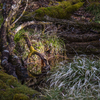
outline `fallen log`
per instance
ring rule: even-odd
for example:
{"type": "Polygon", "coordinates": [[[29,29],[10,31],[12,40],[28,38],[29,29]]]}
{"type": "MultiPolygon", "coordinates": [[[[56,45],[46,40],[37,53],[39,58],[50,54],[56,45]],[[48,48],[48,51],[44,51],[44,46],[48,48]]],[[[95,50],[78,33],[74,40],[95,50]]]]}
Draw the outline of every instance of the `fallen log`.
{"type": "Polygon", "coordinates": [[[96,54],[100,53],[100,41],[94,41],[90,42],[77,42],[67,43],[66,45],[67,53],[73,53],[71,54],[76,53],[91,53],[89,54],[93,53],[96,54]]]}
{"type": "Polygon", "coordinates": [[[65,43],[66,41],[75,42],[86,42],[98,40],[100,39],[100,34],[86,33],[88,34],[73,34],[75,33],[71,34],[63,33],[64,34],[59,34],[59,36],[65,39],[65,43]]]}
{"type": "Polygon", "coordinates": [[[47,21],[52,22],[56,24],[68,24],[68,25],[77,27],[82,29],[86,29],[89,28],[87,29],[91,28],[89,29],[94,28],[100,28],[100,24],[95,22],[89,22],[77,21],[71,20],[59,19],[50,17],[46,15],[45,17],[44,15],[44,20],[47,21]]]}

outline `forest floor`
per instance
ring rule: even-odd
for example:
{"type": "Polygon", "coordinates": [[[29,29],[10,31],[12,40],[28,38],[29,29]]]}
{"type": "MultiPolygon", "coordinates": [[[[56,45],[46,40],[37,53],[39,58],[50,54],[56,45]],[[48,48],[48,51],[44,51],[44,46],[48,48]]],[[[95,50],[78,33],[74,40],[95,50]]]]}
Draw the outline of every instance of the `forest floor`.
{"type": "MultiPolygon", "coordinates": [[[[81,8],[72,14],[70,20],[69,18],[69,22],[66,20],[65,19],[61,19],[51,18],[52,19],[55,21],[52,25],[45,25],[45,27],[40,25],[36,26],[37,25],[33,25],[29,28],[35,28],[33,29],[39,30],[43,30],[44,34],[58,33],[56,35],[63,40],[64,40],[66,47],[66,51],[67,55],[74,54],[74,55],[79,54],[85,53],[88,54],[99,54],[100,52],[100,44],[99,42],[100,38],[99,31],[100,33],[99,26],[100,26],[99,24],[98,9],[93,8],[90,4],[84,4],[81,8]],[[97,12],[97,14],[93,14],[92,11],[90,12],[91,9],[94,9],[94,12],[97,12]],[[95,11],[96,10],[98,11],[95,11]],[[37,29],[36,28],[37,26],[37,29]]],[[[57,5],[57,2],[50,2],[47,0],[46,2],[38,1],[34,2],[29,4],[29,6],[27,10],[29,12],[35,11],[37,9],[41,7],[47,7],[55,5],[57,5]]]]}
{"type": "MultiPolygon", "coordinates": [[[[27,31],[32,34],[29,35],[32,43],[34,43],[34,47],[41,52],[46,56],[51,66],[55,66],[55,62],[56,63],[60,62],[58,61],[59,57],[61,61],[62,57],[64,59],[69,59],[67,58],[68,57],[82,54],[99,54],[100,52],[100,37],[99,33],[100,31],[98,27],[97,28],[93,26],[93,28],[91,22],[96,24],[95,19],[96,16],[91,13],[86,9],[89,5],[84,5],[71,15],[70,21],[75,22],[75,24],[66,23],[64,24],[63,22],[59,23],[54,23],[50,25],[44,25],[46,26],[40,25],[32,25],[26,28],[25,27],[25,31],[27,31]],[[59,38],[61,41],[60,43],[59,40],[58,40],[59,38]],[[47,43],[49,40],[49,44],[47,43]],[[63,44],[62,48],[61,46],[63,44]],[[42,50],[40,49],[41,47],[42,49],[42,50]],[[46,38],[47,40],[44,39],[46,38]],[[47,39],[50,38],[52,39],[47,39]],[[89,27],[88,25],[89,23],[89,27]],[[54,39],[54,43],[53,41],[54,39]],[[55,41],[59,41],[57,42],[55,41]],[[66,58],[66,54],[67,56],[66,58]],[[82,24],[79,24],[80,23],[82,24]],[[65,42],[62,42],[63,41],[65,42]],[[56,47],[57,46],[59,47],[56,47]],[[60,52],[61,51],[63,52],[60,52]]],[[[37,1],[29,3],[29,5],[27,9],[28,12],[32,12],[36,10],[41,7],[47,7],[51,5],[57,5],[57,3],[55,2],[50,3],[49,1],[44,2],[40,1],[37,1]]],[[[39,67],[41,65],[40,60],[37,60],[38,58],[36,60],[35,66],[37,66],[37,62],[39,63],[39,67]]],[[[56,19],[59,21],[66,20],[64,19],[56,19]]],[[[34,64],[34,61],[33,62],[34,57],[33,57],[31,63],[34,64]]],[[[28,52],[27,48],[26,47],[26,51],[28,52]]],[[[31,64],[30,65],[32,68],[31,64]]],[[[30,67],[29,69],[31,69],[30,67]]],[[[23,10],[23,7],[22,8],[23,10]]],[[[19,45],[18,46],[19,48],[19,45]]],[[[20,56],[20,53],[19,54],[20,56]]],[[[36,55],[35,57],[36,58],[36,55]]],[[[37,73],[37,70],[36,71],[37,73]]]]}
{"type": "MultiPolygon", "coordinates": [[[[70,21],[75,22],[75,23],[79,22],[83,23],[83,25],[78,23],[78,27],[76,24],[71,25],[67,23],[66,24],[60,23],[54,23],[51,25],[44,25],[46,26],[40,25],[32,25],[28,27],[24,28],[25,29],[20,32],[25,32],[25,31],[29,32],[29,38],[30,38],[32,43],[35,48],[36,49],[42,53],[48,60],[48,61],[52,68],[51,71],[51,73],[49,73],[49,76],[51,75],[52,71],[55,71],[55,66],[57,66],[60,61],[60,66],[61,64],[60,69],[63,65],[64,66],[61,61],[63,61],[67,59],[72,55],[75,56],[75,55],[84,54],[99,54],[100,52],[100,37],[99,33],[100,31],[98,27],[97,28],[91,27],[92,25],[88,24],[90,25],[89,27],[85,26],[86,22],[87,24],[91,22],[96,23],[95,21],[95,17],[97,17],[86,10],[86,6],[83,6],[77,11],[72,14],[70,21]]],[[[59,95],[67,97],[63,94],[67,92],[63,89],[62,91],[61,89],[62,93],[61,95],[58,90],[55,90],[51,89],[49,93],[49,88],[47,91],[47,85],[51,85],[46,81],[48,78],[48,76],[39,79],[36,77],[31,78],[28,80],[27,80],[25,84],[33,89],[38,90],[45,98],[45,93],[42,88],[44,87],[46,90],[48,94],[46,96],[48,97],[51,93],[53,96],[52,91],[53,91],[55,99],[46,99],[49,100],[57,100],[57,98],[60,98],[59,96],[59,95]],[[58,96],[56,99],[56,94],[58,96]]],[[[28,55],[29,49],[27,49],[27,47],[25,43],[26,42],[22,40],[24,39],[19,39],[21,40],[17,42],[17,40],[17,39],[19,40],[17,36],[16,35],[15,40],[17,43],[16,46],[16,50],[15,51],[18,56],[22,55],[24,59],[28,55]],[[21,46],[18,44],[21,43],[21,46]]],[[[40,59],[36,56],[35,56],[31,58],[29,63],[28,64],[28,70],[34,71],[36,73],[40,73],[40,65],[41,67],[40,59]]],[[[41,7],[48,7],[49,2],[42,2],[42,0],[38,0],[40,1],[30,2],[27,10],[28,12],[32,12],[41,7]]],[[[57,3],[55,2],[54,2],[49,5],[54,5],[57,3]]],[[[81,60],[80,59],[83,61],[82,65],[84,62],[84,60],[80,58],[77,60],[81,60]]],[[[73,65],[77,62],[78,64],[82,61],[78,62],[76,61],[73,65]]],[[[67,100],[75,100],[71,98],[67,100]]],[[[70,63],[73,60],[69,60],[70,63]]],[[[91,60],[90,64],[93,64],[91,60]]],[[[58,77],[60,74],[61,73],[58,73],[58,77]]],[[[65,100],[66,99],[62,99],[62,97],[61,100],[65,100]]],[[[22,6],[22,10],[24,9],[22,6]]],[[[23,22],[19,22],[19,24],[21,23],[23,22]]],[[[69,62],[66,62],[63,64],[67,63],[69,62]]],[[[59,19],[58,19],[59,21],[61,20],[59,19]]],[[[73,72],[76,73],[76,72],[77,71],[73,72]]],[[[51,81],[53,79],[52,77],[51,81]]],[[[86,74],[87,75],[88,71],[86,74]]],[[[63,75],[66,73],[62,74],[63,75]]],[[[61,85],[63,84],[58,84],[61,85]]],[[[80,68],[79,70],[81,70],[80,68]]]]}

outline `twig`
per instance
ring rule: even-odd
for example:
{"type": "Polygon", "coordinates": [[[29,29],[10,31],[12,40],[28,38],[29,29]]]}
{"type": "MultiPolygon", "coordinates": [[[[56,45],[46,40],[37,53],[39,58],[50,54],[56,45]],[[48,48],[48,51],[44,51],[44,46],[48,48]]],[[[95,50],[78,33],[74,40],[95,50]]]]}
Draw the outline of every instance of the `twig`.
{"type": "Polygon", "coordinates": [[[40,21],[42,22],[34,21],[29,21],[27,22],[26,22],[22,24],[15,29],[13,33],[15,34],[22,29],[27,26],[37,24],[52,24],[52,22],[44,22],[40,21]]]}
{"type": "Polygon", "coordinates": [[[28,0],[27,0],[26,5],[21,15],[13,22],[11,26],[12,26],[22,17],[25,12],[28,5],[28,0]]]}

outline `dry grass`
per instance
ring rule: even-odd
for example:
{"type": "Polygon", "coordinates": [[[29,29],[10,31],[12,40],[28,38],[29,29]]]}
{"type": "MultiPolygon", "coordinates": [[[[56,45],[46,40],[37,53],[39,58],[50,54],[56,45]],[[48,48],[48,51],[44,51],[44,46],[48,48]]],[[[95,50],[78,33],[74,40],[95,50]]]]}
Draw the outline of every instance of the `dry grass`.
{"type": "Polygon", "coordinates": [[[47,100],[67,100],[65,99],[70,100],[99,100],[100,98],[100,60],[91,60],[84,56],[85,57],[75,57],[71,63],[65,64],[64,62],[60,63],[60,64],[57,68],[56,72],[53,72],[53,73],[47,81],[48,82],[50,82],[50,87],[46,89],[44,89],[45,91],[46,97],[47,95],[47,100]]]}

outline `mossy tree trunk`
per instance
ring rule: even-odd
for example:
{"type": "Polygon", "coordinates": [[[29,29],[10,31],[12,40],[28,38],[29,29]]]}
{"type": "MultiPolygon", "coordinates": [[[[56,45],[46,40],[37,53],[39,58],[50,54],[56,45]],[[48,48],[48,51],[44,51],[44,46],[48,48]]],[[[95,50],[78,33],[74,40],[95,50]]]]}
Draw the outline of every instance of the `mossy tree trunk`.
{"type": "MultiPolygon", "coordinates": [[[[16,77],[21,80],[23,80],[28,77],[27,66],[26,62],[27,63],[24,59],[24,62],[21,57],[20,59],[19,57],[15,55],[13,51],[15,47],[14,38],[14,34],[16,33],[19,31],[17,29],[17,32],[16,31],[12,31],[12,28],[14,28],[15,24],[20,18],[20,16],[16,22],[16,17],[15,17],[17,14],[19,10],[19,8],[21,4],[21,0],[2,0],[3,5],[2,12],[2,13],[4,20],[1,26],[0,32],[1,48],[1,55],[2,53],[1,61],[1,65],[5,70],[7,73],[16,77]],[[7,6],[10,5],[10,7],[7,6]]],[[[33,51],[35,50],[31,48],[33,48],[30,41],[29,42],[28,37],[26,37],[23,35],[25,40],[26,40],[28,46],[30,50],[30,54],[28,55],[31,55],[27,57],[29,57],[34,53],[40,56],[42,60],[46,65],[47,67],[47,60],[45,59],[44,58],[40,53],[36,52],[33,51]]],[[[19,30],[23,28],[24,27],[19,27],[21,28],[19,30]]],[[[36,22],[32,23],[31,24],[35,24],[35,23],[36,22]]],[[[30,25],[30,24],[29,24],[28,24],[25,26],[30,25]]],[[[26,9],[25,7],[24,11],[26,9]]],[[[20,25],[22,26],[24,24],[20,25]]],[[[26,5],[27,7],[27,2],[26,5]]],[[[28,0],[27,1],[28,3],[28,0]]]]}

